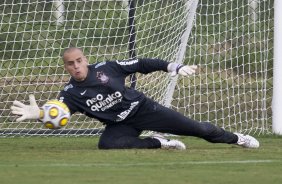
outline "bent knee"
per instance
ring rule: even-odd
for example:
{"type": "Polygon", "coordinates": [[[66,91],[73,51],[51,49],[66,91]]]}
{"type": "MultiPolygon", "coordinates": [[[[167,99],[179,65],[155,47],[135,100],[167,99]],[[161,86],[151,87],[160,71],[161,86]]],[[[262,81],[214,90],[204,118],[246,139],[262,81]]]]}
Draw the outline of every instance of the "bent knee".
{"type": "Polygon", "coordinates": [[[98,149],[124,149],[129,147],[127,142],[123,141],[123,139],[107,139],[103,138],[105,139],[100,139],[99,143],[98,144],[98,149]]]}
{"type": "Polygon", "coordinates": [[[98,144],[98,149],[115,149],[112,143],[110,143],[106,141],[100,140],[98,144]]]}

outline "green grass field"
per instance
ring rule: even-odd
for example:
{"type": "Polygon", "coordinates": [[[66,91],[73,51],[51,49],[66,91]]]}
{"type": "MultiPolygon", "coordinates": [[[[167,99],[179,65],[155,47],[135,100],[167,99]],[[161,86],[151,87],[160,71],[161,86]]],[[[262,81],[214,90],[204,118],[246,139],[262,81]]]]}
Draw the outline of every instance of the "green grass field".
{"type": "Polygon", "coordinates": [[[132,183],[136,184],[140,183],[173,184],[181,183],[202,184],[209,184],[213,183],[220,184],[247,184],[251,183],[260,184],[277,184],[282,182],[282,137],[276,136],[259,136],[258,138],[261,143],[261,148],[253,150],[230,145],[220,144],[211,144],[196,138],[179,138],[188,145],[188,149],[184,151],[170,150],[98,150],[97,145],[98,137],[58,137],[4,138],[0,139],[0,184],[48,184],[93,183],[104,183],[125,184],[132,183]]]}

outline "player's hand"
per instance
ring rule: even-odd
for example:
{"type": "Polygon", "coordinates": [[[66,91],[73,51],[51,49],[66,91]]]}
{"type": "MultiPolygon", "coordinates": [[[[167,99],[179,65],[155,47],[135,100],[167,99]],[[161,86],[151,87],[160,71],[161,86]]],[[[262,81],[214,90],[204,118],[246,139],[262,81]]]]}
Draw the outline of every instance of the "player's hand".
{"type": "Polygon", "coordinates": [[[171,76],[177,76],[175,75],[179,74],[183,76],[187,76],[195,74],[198,67],[196,66],[198,65],[183,65],[175,63],[170,63],[168,66],[168,71],[171,72],[171,76]]]}
{"type": "Polygon", "coordinates": [[[181,65],[177,68],[176,72],[181,75],[183,76],[187,76],[192,75],[196,73],[197,65],[181,65]]]}
{"type": "Polygon", "coordinates": [[[16,100],[14,101],[12,106],[11,107],[12,113],[15,115],[21,116],[15,120],[18,122],[23,121],[27,119],[39,119],[40,117],[40,109],[37,104],[35,99],[34,95],[29,95],[29,97],[30,105],[26,105],[21,102],[20,102],[16,100]]]}

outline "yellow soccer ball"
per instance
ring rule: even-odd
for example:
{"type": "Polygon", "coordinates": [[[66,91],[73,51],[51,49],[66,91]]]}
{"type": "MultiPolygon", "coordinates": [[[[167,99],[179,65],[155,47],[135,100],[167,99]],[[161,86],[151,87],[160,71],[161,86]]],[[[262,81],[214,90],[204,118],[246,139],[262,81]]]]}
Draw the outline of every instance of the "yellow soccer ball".
{"type": "Polygon", "coordinates": [[[51,129],[58,129],[63,127],[66,126],[69,121],[70,117],[70,111],[66,104],[58,100],[49,100],[49,101],[45,103],[42,107],[43,112],[43,116],[41,119],[41,120],[44,124],[45,127],[51,129]]]}

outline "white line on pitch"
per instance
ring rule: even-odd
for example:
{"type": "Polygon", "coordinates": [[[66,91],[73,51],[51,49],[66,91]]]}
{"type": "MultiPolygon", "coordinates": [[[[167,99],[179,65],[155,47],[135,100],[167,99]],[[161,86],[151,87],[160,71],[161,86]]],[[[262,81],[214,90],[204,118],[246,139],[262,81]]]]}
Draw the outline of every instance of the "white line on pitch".
{"type": "Polygon", "coordinates": [[[181,161],[177,162],[155,163],[150,162],[136,163],[80,163],[82,164],[76,163],[59,163],[39,164],[20,164],[22,163],[16,164],[0,164],[0,167],[122,167],[143,166],[163,166],[184,165],[210,165],[219,164],[217,165],[224,164],[238,164],[267,163],[281,163],[282,161],[280,160],[233,160],[235,161],[229,160],[230,161],[226,160],[227,161],[191,161],[185,162],[181,161]]]}

